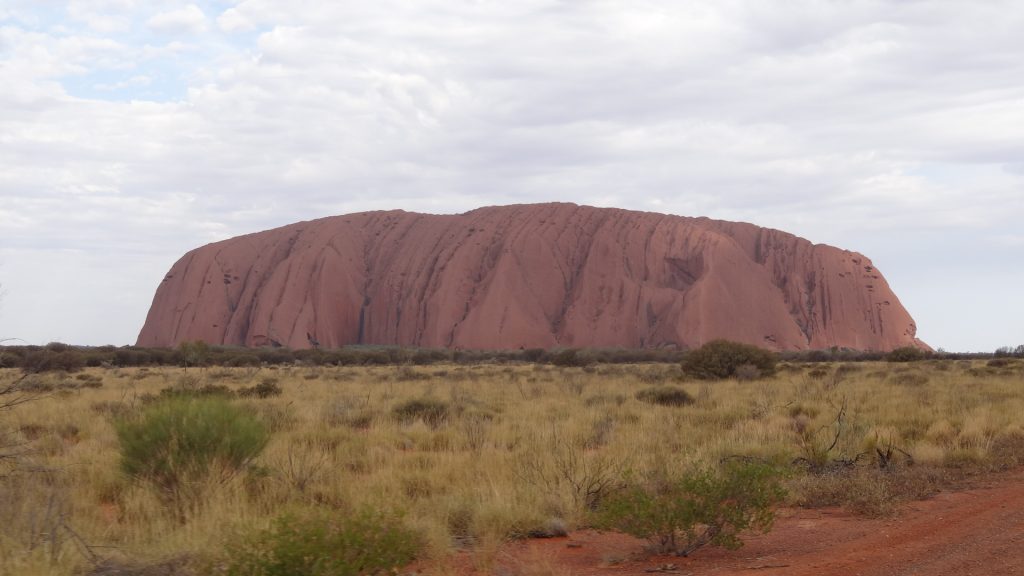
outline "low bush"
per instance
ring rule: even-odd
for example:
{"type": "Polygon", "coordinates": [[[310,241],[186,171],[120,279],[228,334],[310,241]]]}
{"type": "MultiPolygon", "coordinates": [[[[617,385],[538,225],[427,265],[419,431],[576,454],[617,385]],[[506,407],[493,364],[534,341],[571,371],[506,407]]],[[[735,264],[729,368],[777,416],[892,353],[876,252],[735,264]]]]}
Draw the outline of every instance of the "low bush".
{"type": "Polygon", "coordinates": [[[321,418],[323,422],[332,427],[343,426],[350,427],[354,429],[367,429],[372,425],[376,415],[374,411],[349,399],[337,398],[325,403],[321,409],[321,418]]]}
{"type": "Polygon", "coordinates": [[[274,433],[287,431],[295,429],[301,421],[295,410],[293,403],[258,402],[260,403],[250,403],[248,407],[252,412],[267,428],[270,432],[274,433]]]}
{"type": "Polygon", "coordinates": [[[419,371],[407,365],[397,367],[393,375],[393,379],[398,382],[408,382],[429,380],[432,378],[431,373],[419,371]]]}
{"type": "Polygon", "coordinates": [[[928,383],[930,379],[927,374],[916,372],[905,372],[901,373],[897,373],[892,376],[893,383],[902,386],[909,386],[911,387],[922,386],[928,383]]]}
{"type": "Polygon", "coordinates": [[[780,472],[774,467],[761,463],[737,461],[723,465],[720,469],[694,471],[679,478],[651,486],[634,485],[603,500],[596,514],[595,524],[602,528],[619,530],[631,535],[649,540],[658,552],[685,556],[708,544],[734,549],[743,546],[738,534],[749,529],[769,530],[774,519],[773,507],[785,498],[780,472]]]}
{"type": "Polygon", "coordinates": [[[211,353],[210,347],[205,341],[199,340],[193,341],[184,341],[180,342],[176,350],[183,365],[186,369],[191,366],[204,366],[210,357],[211,353]]]}
{"type": "Polygon", "coordinates": [[[955,482],[956,473],[945,469],[930,467],[909,467],[890,471],[866,468],[849,469],[843,473],[820,475],[809,474],[796,478],[790,485],[793,503],[799,506],[809,508],[840,506],[855,514],[874,518],[890,516],[896,512],[900,504],[906,501],[930,497],[939,491],[940,487],[955,482]]]}
{"type": "Polygon", "coordinates": [[[756,377],[772,376],[776,370],[777,357],[773,352],[750,345],[724,340],[714,340],[686,354],[681,364],[684,371],[692,376],[703,379],[721,379],[737,376],[748,378],[752,376],[755,369],[759,372],[756,377]]]}
{"type": "Polygon", "coordinates": [[[1024,432],[1017,431],[1006,434],[1003,434],[995,438],[992,443],[989,450],[989,456],[995,469],[1010,469],[1015,468],[1024,464],[1024,432]]]}
{"type": "Polygon", "coordinates": [[[636,398],[643,402],[665,406],[682,406],[689,405],[694,403],[694,398],[685,390],[681,388],[669,386],[660,386],[648,388],[641,390],[636,393],[636,398]]]}
{"type": "Polygon", "coordinates": [[[230,398],[235,395],[234,391],[225,385],[213,384],[199,384],[195,386],[188,386],[176,385],[160,389],[159,397],[154,397],[154,399],[167,398],[191,398],[214,397],[230,398]]]}
{"type": "Polygon", "coordinates": [[[684,380],[684,375],[678,366],[669,365],[664,367],[660,366],[639,369],[636,367],[630,367],[623,372],[635,374],[637,379],[643,383],[652,385],[663,384],[669,382],[678,382],[684,380]]]}
{"type": "Polygon", "coordinates": [[[83,388],[101,388],[103,385],[103,377],[95,374],[78,374],[74,379],[79,382],[79,386],[83,388]]]}
{"type": "Polygon", "coordinates": [[[552,365],[564,367],[580,367],[587,366],[593,363],[592,359],[584,353],[577,349],[569,348],[552,353],[549,357],[552,365]]]}
{"type": "Polygon", "coordinates": [[[355,576],[382,573],[391,573],[414,560],[421,547],[419,536],[403,526],[399,519],[371,511],[365,511],[358,514],[346,515],[324,512],[301,515],[286,515],[277,519],[269,529],[258,532],[229,546],[226,574],[232,576],[355,576]]]}
{"type": "Polygon", "coordinates": [[[449,408],[448,404],[440,400],[429,398],[420,398],[404,402],[394,407],[392,413],[401,423],[409,423],[419,420],[434,428],[438,427],[445,423],[449,416],[449,408]]]}
{"type": "Polygon", "coordinates": [[[547,351],[541,348],[529,348],[531,349],[526,349],[520,352],[520,356],[522,361],[530,363],[538,363],[543,361],[547,355],[547,351]]]}
{"type": "Polygon", "coordinates": [[[749,381],[759,379],[761,376],[761,371],[757,366],[750,364],[744,364],[739,366],[735,369],[733,374],[737,380],[744,381],[749,381]]]}
{"type": "Polygon", "coordinates": [[[115,424],[121,451],[121,467],[128,475],[149,481],[159,488],[174,494],[185,485],[216,474],[223,481],[241,470],[262,451],[269,439],[269,431],[255,416],[221,398],[212,397],[204,398],[175,397],[156,402],[144,409],[138,417],[120,420],[115,424]]]}
{"type": "Polygon", "coordinates": [[[36,373],[56,371],[70,372],[77,372],[86,366],[85,358],[79,351],[68,348],[58,348],[54,349],[49,347],[28,352],[21,361],[22,370],[26,373],[36,373]]]}
{"type": "Polygon", "coordinates": [[[929,353],[922,349],[910,346],[895,348],[885,356],[885,360],[889,362],[914,362],[924,360],[929,357],[929,353]]]}
{"type": "Polygon", "coordinates": [[[261,362],[259,357],[254,354],[246,353],[248,354],[240,354],[228,357],[224,361],[224,365],[231,367],[255,367],[260,366],[261,362]]]}
{"type": "Polygon", "coordinates": [[[1024,343],[1015,347],[1007,346],[1001,347],[994,351],[994,355],[996,358],[1012,356],[1019,358],[1024,358],[1024,343]]]}
{"type": "Polygon", "coordinates": [[[243,397],[253,397],[263,399],[279,396],[284,392],[278,383],[278,379],[271,377],[267,377],[257,384],[251,387],[246,387],[239,390],[239,395],[243,397]]]}
{"type": "Polygon", "coordinates": [[[807,374],[808,377],[814,380],[821,380],[827,377],[832,373],[830,369],[826,366],[817,366],[808,371],[807,374]]]}
{"type": "Polygon", "coordinates": [[[78,378],[70,378],[37,374],[28,374],[18,385],[18,392],[34,394],[40,394],[58,391],[73,391],[77,390],[101,388],[103,384],[102,378],[94,377],[88,375],[80,374],[78,378]],[[83,380],[80,376],[89,376],[83,380]]]}

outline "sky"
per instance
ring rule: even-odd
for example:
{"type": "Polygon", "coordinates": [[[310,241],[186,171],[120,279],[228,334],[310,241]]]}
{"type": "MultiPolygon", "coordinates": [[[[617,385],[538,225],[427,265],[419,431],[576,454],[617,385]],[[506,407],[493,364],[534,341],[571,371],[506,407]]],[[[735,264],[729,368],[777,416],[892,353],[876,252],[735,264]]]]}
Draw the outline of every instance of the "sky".
{"type": "Polygon", "coordinates": [[[0,337],[27,343],[132,344],[138,335],[157,285],[171,265],[189,249],[229,237],[325,216],[382,208],[449,214],[488,205],[557,201],[750,222],[867,254],[918,323],[919,338],[949,351],[984,351],[1024,342],[1024,3],[1013,0],[703,0],[408,0],[339,1],[307,0],[0,0],[0,337]]]}

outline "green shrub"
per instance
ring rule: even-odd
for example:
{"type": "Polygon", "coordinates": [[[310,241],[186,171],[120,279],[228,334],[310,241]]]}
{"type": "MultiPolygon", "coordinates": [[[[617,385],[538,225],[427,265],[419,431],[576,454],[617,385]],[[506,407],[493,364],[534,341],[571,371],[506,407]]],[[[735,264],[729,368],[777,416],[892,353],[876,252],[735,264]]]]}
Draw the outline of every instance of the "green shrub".
{"type": "Polygon", "coordinates": [[[683,358],[682,367],[685,372],[700,379],[722,379],[732,377],[740,370],[740,375],[748,378],[753,374],[752,369],[759,371],[758,376],[770,376],[776,372],[777,356],[770,351],[750,345],[724,340],[715,340],[705,344],[698,349],[688,352],[683,358]]]}
{"type": "Polygon", "coordinates": [[[652,387],[641,390],[636,393],[636,398],[641,401],[664,406],[683,406],[693,404],[694,398],[684,389],[671,386],[660,386],[658,387],[652,387]]]}
{"type": "Polygon", "coordinates": [[[887,354],[885,358],[887,362],[913,362],[926,359],[930,355],[924,350],[911,346],[907,346],[894,349],[887,354]]]}
{"type": "Polygon", "coordinates": [[[228,547],[227,576],[356,576],[380,573],[389,573],[413,561],[421,546],[418,536],[403,526],[398,519],[369,511],[346,516],[324,512],[301,516],[287,515],[278,518],[270,527],[228,547]]]}
{"type": "Polygon", "coordinates": [[[743,364],[735,368],[733,374],[736,379],[742,381],[758,380],[761,376],[761,372],[759,368],[752,364],[743,364]]]}
{"type": "Polygon", "coordinates": [[[278,378],[268,377],[252,387],[243,388],[239,391],[239,395],[245,397],[253,397],[262,399],[279,396],[284,392],[278,383],[278,378]]]}
{"type": "Polygon", "coordinates": [[[593,359],[581,350],[570,348],[563,349],[550,355],[550,363],[557,366],[566,367],[581,367],[593,364],[593,359]]]}
{"type": "Polygon", "coordinates": [[[660,553],[673,553],[684,556],[707,544],[733,549],[743,546],[738,534],[752,528],[768,531],[774,519],[773,506],[781,502],[785,496],[779,471],[768,465],[750,462],[731,462],[716,470],[699,470],[656,486],[632,486],[603,500],[596,514],[595,523],[598,527],[618,530],[637,537],[648,539],[660,553]]]}
{"type": "Polygon", "coordinates": [[[404,402],[394,407],[393,414],[401,423],[411,423],[418,419],[435,428],[445,423],[449,415],[449,407],[447,403],[439,400],[428,398],[420,398],[404,402]]]}
{"type": "Polygon", "coordinates": [[[264,425],[254,416],[222,398],[171,397],[150,405],[136,418],[120,420],[115,424],[121,450],[121,464],[123,471],[131,476],[148,480],[158,487],[169,492],[176,492],[187,483],[201,480],[215,473],[224,480],[241,470],[262,451],[269,439],[269,433],[264,425]]]}
{"type": "Polygon", "coordinates": [[[260,366],[261,362],[259,357],[254,354],[240,354],[228,358],[224,361],[224,365],[231,367],[253,367],[260,366]]]}
{"type": "Polygon", "coordinates": [[[178,344],[177,351],[186,371],[188,366],[204,366],[211,353],[209,345],[205,341],[199,340],[194,341],[184,341],[178,344]]]}
{"type": "Polygon", "coordinates": [[[22,361],[22,368],[25,373],[36,373],[56,371],[76,372],[85,367],[85,358],[79,351],[68,348],[60,348],[56,350],[49,348],[31,351],[26,354],[22,361]]]}

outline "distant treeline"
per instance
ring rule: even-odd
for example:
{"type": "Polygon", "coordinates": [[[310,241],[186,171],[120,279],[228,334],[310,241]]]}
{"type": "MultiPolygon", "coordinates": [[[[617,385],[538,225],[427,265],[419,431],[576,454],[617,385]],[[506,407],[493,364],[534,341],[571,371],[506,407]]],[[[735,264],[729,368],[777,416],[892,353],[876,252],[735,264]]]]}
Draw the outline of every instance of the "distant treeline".
{"type": "MultiPolygon", "coordinates": [[[[88,367],[197,366],[252,367],[267,365],[354,366],[393,365],[538,363],[565,366],[584,366],[596,364],[680,363],[689,352],[677,349],[583,349],[567,348],[547,350],[538,348],[505,351],[483,350],[426,349],[383,346],[354,346],[328,350],[324,349],[250,348],[206,345],[203,341],[183,342],[176,348],[154,348],[102,346],[86,347],[53,342],[44,346],[0,346],[0,368],[19,368],[27,372],[66,371],[72,372],[88,367]]],[[[929,352],[909,347],[887,352],[860,351],[836,348],[825,350],[791,351],[776,353],[777,360],[784,362],[836,362],[887,361],[904,362],[934,359],[984,359],[996,357],[1024,357],[1024,345],[1000,348],[993,353],[971,353],[929,352]]]]}

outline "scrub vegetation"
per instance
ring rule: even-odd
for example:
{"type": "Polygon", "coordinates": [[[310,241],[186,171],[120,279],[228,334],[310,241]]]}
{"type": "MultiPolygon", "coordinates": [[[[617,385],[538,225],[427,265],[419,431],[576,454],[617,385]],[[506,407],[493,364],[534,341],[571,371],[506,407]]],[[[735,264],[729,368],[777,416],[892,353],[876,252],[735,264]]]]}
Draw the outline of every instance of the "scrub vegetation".
{"type": "Polygon", "coordinates": [[[427,571],[445,573],[458,550],[469,552],[477,568],[488,569],[504,541],[556,535],[587,527],[608,527],[650,539],[654,547],[688,554],[703,545],[739,546],[746,529],[768,529],[775,506],[841,506],[872,517],[890,514],[902,503],[954,485],[971,476],[1024,465],[1024,361],[1010,354],[988,359],[881,358],[870,361],[779,362],[771,366],[745,355],[730,372],[688,371],[686,361],[604,364],[597,353],[582,350],[571,356],[539,352],[531,363],[514,354],[458,364],[449,357],[418,364],[411,360],[421,351],[402,351],[395,365],[322,365],[318,362],[263,363],[255,351],[232,351],[233,366],[209,365],[217,350],[201,350],[174,366],[88,366],[63,348],[0,372],[0,574],[366,574],[400,567],[415,558],[427,571]],[[42,371],[45,357],[59,357],[61,366],[42,371]]]}

